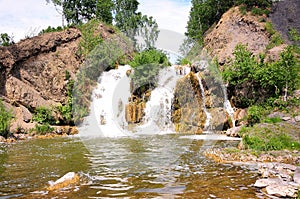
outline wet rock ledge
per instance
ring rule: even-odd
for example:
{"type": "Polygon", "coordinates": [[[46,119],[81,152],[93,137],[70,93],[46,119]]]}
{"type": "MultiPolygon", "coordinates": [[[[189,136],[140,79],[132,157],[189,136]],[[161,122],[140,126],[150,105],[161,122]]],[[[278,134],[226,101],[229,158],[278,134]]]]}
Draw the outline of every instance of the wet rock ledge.
{"type": "Polygon", "coordinates": [[[253,186],[257,188],[269,198],[279,198],[283,197],[290,198],[296,198],[300,191],[300,152],[296,150],[292,151],[285,150],[283,151],[272,151],[266,152],[259,154],[254,154],[253,152],[246,150],[241,150],[234,148],[221,149],[219,148],[212,148],[205,151],[205,156],[217,162],[222,163],[229,163],[238,166],[248,166],[255,169],[259,173],[260,177],[253,186]]]}

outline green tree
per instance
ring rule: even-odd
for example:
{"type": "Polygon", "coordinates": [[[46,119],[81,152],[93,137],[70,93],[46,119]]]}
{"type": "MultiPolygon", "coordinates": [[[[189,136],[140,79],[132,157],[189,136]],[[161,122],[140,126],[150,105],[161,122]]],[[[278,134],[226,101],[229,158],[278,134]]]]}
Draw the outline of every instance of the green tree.
{"type": "Polygon", "coordinates": [[[11,121],[13,116],[11,112],[6,110],[6,109],[1,99],[0,100],[0,136],[2,136],[6,138],[7,138],[7,137],[9,133],[9,129],[11,121]]]}
{"type": "Polygon", "coordinates": [[[45,0],[48,2],[52,1],[54,5],[62,7],[63,11],[62,11],[64,16],[68,23],[71,23],[78,24],[85,21],[91,20],[92,18],[96,18],[101,20],[109,24],[111,24],[113,18],[112,13],[114,6],[112,0],[59,0],[45,0]]]}
{"type": "Polygon", "coordinates": [[[139,29],[138,36],[141,37],[142,41],[141,40],[141,45],[137,47],[139,49],[137,50],[148,49],[154,47],[155,43],[156,39],[157,40],[159,32],[158,28],[158,24],[156,22],[153,18],[154,17],[148,17],[147,15],[143,15],[145,16],[142,16],[139,25],[139,29]]]}
{"type": "Polygon", "coordinates": [[[0,47],[1,45],[4,46],[8,46],[14,43],[13,38],[14,37],[10,36],[6,33],[1,33],[0,36],[0,47]]]}

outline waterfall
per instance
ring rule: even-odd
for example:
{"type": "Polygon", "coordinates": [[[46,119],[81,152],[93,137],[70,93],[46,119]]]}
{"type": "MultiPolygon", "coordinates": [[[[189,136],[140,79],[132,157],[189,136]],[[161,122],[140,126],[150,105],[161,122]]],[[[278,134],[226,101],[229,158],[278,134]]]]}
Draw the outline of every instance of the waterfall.
{"type": "Polygon", "coordinates": [[[197,75],[195,76],[197,76],[200,88],[202,97],[202,103],[203,109],[206,115],[206,119],[205,123],[204,130],[209,130],[210,125],[210,121],[212,118],[211,114],[208,111],[206,107],[206,101],[205,90],[203,86],[201,78],[199,77],[199,73],[197,73],[197,75]]]}
{"type": "Polygon", "coordinates": [[[226,89],[226,86],[224,85],[222,85],[222,88],[224,96],[224,108],[225,110],[228,114],[231,119],[233,127],[235,127],[234,111],[233,107],[231,105],[230,100],[229,102],[227,93],[226,89]]]}
{"type": "Polygon", "coordinates": [[[127,65],[125,66],[121,66],[117,69],[111,70],[107,72],[103,72],[97,84],[97,88],[93,91],[93,100],[94,112],[97,123],[103,136],[108,137],[112,137],[127,136],[132,134],[125,130],[127,126],[127,123],[125,119],[125,106],[128,102],[128,98],[130,97],[130,80],[128,76],[127,78],[126,72],[132,68],[127,65]]]}
{"type": "Polygon", "coordinates": [[[149,100],[146,104],[144,120],[144,124],[138,127],[137,131],[142,134],[157,133],[163,134],[164,133],[173,132],[173,125],[171,121],[171,110],[172,102],[174,95],[174,90],[178,79],[182,77],[190,72],[190,67],[184,67],[178,68],[175,66],[171,66],[161,70],[158,77],[157,87],[151,92],[151,96],[149,100]]]}

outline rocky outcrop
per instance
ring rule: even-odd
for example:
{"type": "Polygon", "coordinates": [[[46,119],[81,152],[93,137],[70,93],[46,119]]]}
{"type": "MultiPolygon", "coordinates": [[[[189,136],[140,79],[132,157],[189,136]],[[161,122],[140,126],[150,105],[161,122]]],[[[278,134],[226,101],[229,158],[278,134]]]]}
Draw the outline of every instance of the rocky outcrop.
{"type": "Polygon", "coordinates": [[[142,121],[144,114],[144,110],[146,106],[145,102],[140,99],[136,98],[135,97],[134,101],[132,97],[130,101],[127,105],[126,103],[125,112],[125,118],[128,124],[138,123],[142,122],[142,121]]]}
{"type": "Polygon", "coordinates": [[[176,85],[174,93],[174,99],[172,103],[172,121],[175,125],[175,129],[177,132],[190,133],[198,133],[198,134],[202,133],[205,123],[206,119],[206,115],[203,109],[203,101],[199,83],[197,76],[192,72],[187,75],[179,80],[176,85]]]}
{"type": "Polygon", "coordinates": [[[212,57],[218,57],[219,64],[223,64],[229,61],[233,56],[233,52],[237,44],[241,43],[247,45],[249,50],[255,54],[258,54],[265,51],[266,47],[270,40],[269,38],[270,36],[265,30],[264,22],[259,22],[258,17],[254,16],[249,13],[244,15],[239,11],[239,7],[234,7],[224,14],[220,20],[212,30],[205,35],[204,40],[204,47],[212,57]]]}
{"type": "MultiPolygon", "coordinates": [[[[38,107],[44,106],[47,107],[57,107],[57,105],[66,104],[68,89],[68,84],[70,80],[76,80],[76,74],[84,65],[85,58],[79,54],[79,45],[82,38],[82,34],[78,28],[69,28],[60,32],[46,33],[42,35],[23,40],[17,43],[7,47],[0,47],[0,97],[12,110],[16,118],[13,122],[11,131],[16,131],[16,126],[28,127],[27,122],[31,120],[31,113],[38,107]]],[[[111,27],[107,27],[102,24],[98,24],[95,32],[100,35],[105,40],[117,40],[121,48],[127,56],[132,51],[123,40],[111,27]]]]}
{"type": "Polygon", "coordinates": [[[2,76],[0,83],[0,95],[3,100],[9,104],[11,104],[10,109],[12,109],[16,119],[13,122],[11,130],[16,132],[16,128],[23,127],[27,130],[33,126],[32,124],[26,124],[32,119],[31,111],[40,106],[50,107],[65,103],[67,96],[67,73],[73,80],[83,60],[78,54],[78,46],[81,36],[81,32],[77,29],[71,28],[60,32],[49,33],[20,41],[19,43],[6,47],[0,47],[0,72],[2,76]]]}

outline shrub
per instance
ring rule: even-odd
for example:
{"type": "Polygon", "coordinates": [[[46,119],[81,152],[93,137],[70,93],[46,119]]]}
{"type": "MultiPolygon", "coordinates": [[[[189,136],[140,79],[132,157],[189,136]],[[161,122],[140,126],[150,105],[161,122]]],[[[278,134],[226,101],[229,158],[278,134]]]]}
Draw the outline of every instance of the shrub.
{"type": "Polygon", "coordinates": [[[7,138],[7,137],[9,133],[9,129],[11,121],[13,116],[11,112],[12,111],[7,111],[1,99],[0,100],[0,136],[2,136],[6,138],[7,138]]]}
{"type": "Polygon", "coordinates": [[[54,130],[55,129],[48,124],[43,124],[45,125],[36,125],[34,131],[39,135],[44,135],[48,133],[52,133],[54,130]]]}
{"type": "Polygon", "coordinates": [[[137,95],[140,96],[149,89],[156,87],[157,77],[160,69],[169,65],[171,65],[170,64],[166,55],[162,51],[155,49],[149,49],[144,51],[143,51],[135,56],[133,60],[130,64],[134,69],[134,73],[132,76],[133,85],[134,85],[132,92],[137,95]]]}
{"type": "Polygon", "coordinates": [[[151,64],[155,64],[163,66],[167,66],[171,65],[166,54],[163,51],[151,48],[143,51],[135,56],[132,62],[128,63],[134,68],[135,68],[142,65],[151,64]]]}
{"type": "Polygon", "coordinates": [[[294,28],[292,28],[289,32],[289,39],[292,41],[296,41],[296,42],[300,41],[300,33],[294,28]]]}
{"type": "Polygon", "coordinates": [[[57,28],[49,26],[45,29],[42,30],[37,34],[40,35],[47,33],[54,32],[58,32],[63,30],[65,29],[60,26],[56,27],[57,28]]]}
{"type": "Polygon", "coordinates": [[[247,120],[249,124],[250,125],[252,126],[253,124],[258,123],[261,121],[263,115],[262,112],[262,107],[256,106],[251,106],[248,110],[248,116],[247,120]]]}
{"type": "Polygon", "coordinates": [[[87,23],[80,26],[79,27],[80,31],[81,29],[82,36],[79,45],[79,54],[80,54],[86,57],[95,47],[101,43],[102,43],[103,39],[102,40],[101,34],[98,33],[97,35],[96,31],[98,26],[100,22],[99,20],[94,19],[92,20],[91,20],[87,23]]]}
{"type": "Polygon", "coordinates": [[[41,107],[36,108],[36,110],[35,111],[32,119],[37,122],[41,124],[46,124],[46,123],[50,124],[54,122],[55,121],[53,116],[52,115],[52,110],[49,108],[41,106],[41,107]]]}

